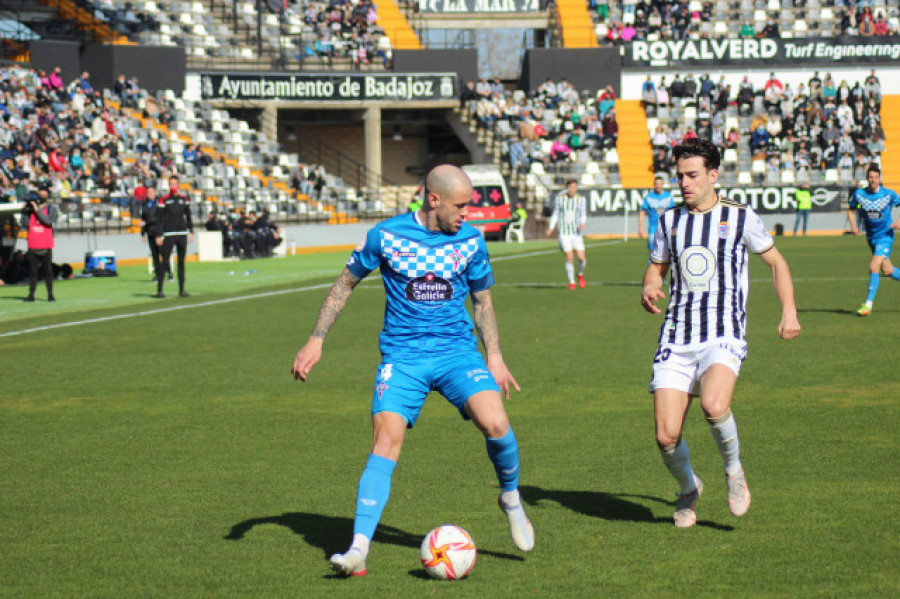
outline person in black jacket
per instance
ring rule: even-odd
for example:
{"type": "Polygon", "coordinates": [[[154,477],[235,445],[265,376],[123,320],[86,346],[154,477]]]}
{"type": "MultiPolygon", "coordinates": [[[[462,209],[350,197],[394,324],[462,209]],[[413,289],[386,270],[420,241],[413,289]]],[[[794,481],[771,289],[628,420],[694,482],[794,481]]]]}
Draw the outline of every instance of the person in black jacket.
{"type": "MultiPolygon", "coordinates": [[[[157,238],[157,245],[161,247],[161,262],[168,264],[174,246],[177,250],[177,268],[180,297],[191,297],[184,289],[185,279],[185,260],[188,243],[193,241],[193,226],[188,198],[180,193],[178,176],[172,175],[169,179],[169,192],[158,201],[155,211],[155,216],[160,237],[157,238]]],[[[163,298],[164,272],[163,268],[157,268],[157,298],[163,298]]]]}
{"type": "MultiPolygon", "coordinates": [[[[157,191],[154,185],[150,185],[145,188],[145,196],[141,204],[141,235],[142,239],[146,237],[150,250],[153,269],[153,278],[157,279],[157,269],[160,265],[161,249],[157,243],[157,239],[160,235],[156,220],[157,214],[156,208],[157,202],[157,191]]],[[[170,281],[174,278],[168,261],[162,265],[170,281]]]]}

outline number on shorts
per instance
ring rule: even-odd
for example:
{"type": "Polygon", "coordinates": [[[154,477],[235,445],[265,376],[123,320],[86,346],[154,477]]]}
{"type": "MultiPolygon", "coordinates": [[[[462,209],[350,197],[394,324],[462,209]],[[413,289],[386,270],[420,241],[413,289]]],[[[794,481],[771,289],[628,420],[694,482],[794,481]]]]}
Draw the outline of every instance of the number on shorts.
{"type": "Polygon", "coordinates": [[[670,357],[671,352],[671,348],[660,348],[655,354],[653,362],[657,363],[665,361],[670,357]]]}

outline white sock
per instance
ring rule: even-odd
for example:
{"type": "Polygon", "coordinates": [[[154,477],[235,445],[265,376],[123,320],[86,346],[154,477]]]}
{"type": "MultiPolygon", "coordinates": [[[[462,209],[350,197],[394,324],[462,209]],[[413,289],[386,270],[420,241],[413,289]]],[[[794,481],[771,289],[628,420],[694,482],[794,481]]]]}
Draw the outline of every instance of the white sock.
{"type": "Polygon", "coordinates": [[[740,471],[741,465],[739,455],[740,447],[736,422],[730,409],[725,414],[717,418],[712,419],[708,419],[710,426],[711,433],[723,459],[726,473],[732,475],[740,471]]]}
{"type": "Polygon", "coordinates": [[[367,557],[369,551],[370,545],[370,539],[364,535],[357,533],[355,533],[353,539],[350,549],[356,549],[361,552],[364,558],[367,557]]]}
{"type": "Polygon", "coordinates": [[[587,259],[583,260],[580,260],[579,263],[578,275],[583,275],[585,270],[586,260],[587,259]]]}
{"type": "Polygon", "coordinates": [[[518,489],[510,491],[503,491],[500,495],[500,499],[503,504],[507,507],[512,507],[520,504],[520,495],[518,489]]]}
{"type": "Polygon", "coordinates": [[[871,309],[873,305],[873,302],[871,301],[866,301],[865,304],[867,307],[871,309]]]}
{"type": "Polygon", "coordinates": [[[689,448],[682,439],[677,445],[660,448],[661,455],[667,468],[679,484],[682,494],[686,494],[694,491],[697,487],[694,479],[694,475],[689,462],[689,448]]]}
{"type": "Polygon", "coordinates": [[[574,283],[575,280],[574,275],[574,266],[572,262],[566,262],[565,267],[569,284],[574,283]]]}

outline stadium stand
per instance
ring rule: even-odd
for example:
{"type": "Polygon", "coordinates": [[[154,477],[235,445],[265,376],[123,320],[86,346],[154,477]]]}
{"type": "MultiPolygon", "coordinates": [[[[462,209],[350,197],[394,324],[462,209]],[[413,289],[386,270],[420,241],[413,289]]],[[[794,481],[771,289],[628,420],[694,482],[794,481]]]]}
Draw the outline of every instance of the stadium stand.
{"type": "Polygon", "coordinates": [[[594,23],[594,33],[600,44],[621,44],[636,40],[644,41],[752,37],[786,38],[829,37],[833,35],[900,35],[900,10],[895,2],[876,1],[869,6],[862,2],[852,4],[853,8],[832,0],[791,0],[784,2],[758,0],[676,1],[651,2],[628,0],[612,3],[606,1],[588,0],[587,4],[594,23]]]}
{"type": "Polygon", "coordinates": [[[63,204],[58,230],[102,230],[133,229],[135,225],[133,201],[146,184],[162,186],[168,173],[178,173],[200,219],[213,209],[235,208],[243,212],[268,210],[272,217],[283,222],[352,222],[359,216],[384,216],[394,211],[400,194],[363,196],[348,190],[342,179],[324,171],[321,167],[306,169],[297,155],[281,153],[276,142],[251,129],[246,121],[237,120],[203,102],[191,102],[166,91],[154,94],[123,78],[114,89],[94,90],[86,73],[64,88],[60,77],[17,66],[0,68],[0,83],[6,115],[0,126],[0,186],[6,198],[23,198],[38,184],[51,184],[53,197],[63,204]],[[306,173],[308,183],[298,179],[297,172],[306,173]]]}

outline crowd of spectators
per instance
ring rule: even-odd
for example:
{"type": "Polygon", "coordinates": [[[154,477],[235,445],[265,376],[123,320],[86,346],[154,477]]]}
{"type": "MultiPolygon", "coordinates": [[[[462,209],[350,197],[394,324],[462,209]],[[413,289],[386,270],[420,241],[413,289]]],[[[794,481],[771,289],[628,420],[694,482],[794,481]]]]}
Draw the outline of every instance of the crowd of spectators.
{"type": "MultiPolygon", "coordinates": [[[[589,6],[599,22],[597,32],[600,43],[621,44],[636,40],[697,40],[731,35],[731,32],[716,32],[712,24],[718,19],[730,20],[739,18],[740,3],[730,2],[728,15],[717,15],[713,1],[708,0],[694,5],[687,0],[640,0],[635,3],[624,3],[621,8],[621,20],[612,20],[609,0],[589,0],[589,6]]],[[[831,22],[822,23],[824,34],[875,36],[887,36],[900,34],[889,22],[884,10],[874,8],[867,2],[838,0],[830,4],[837,7],[836,29],[831,22]]],[[[781,38],[779,12],[767,12],[765,21],[745,20],[738,33],[740,38],[781,38]]],[[[807,0],[794,0],[794,19],[805,19],[807,15],[807,0]]]]}
{"type": "Polygon", "coordinates": [[[468,81],[461,93],[461,107],[474,116],[479,126],[505,139],[507,144],[507,155],[511,168],[525,173],[533,163],[539,162],[547,166],[558,165],[558,170],[565,170],[565,163],[577,161],[579,153],[586,153],[594,159],[601,159],[607,150],[615,147],[618,135],[615,105],[616,96],[611,86],[597,92],[579,92],[563,77],[557,82],[547,78],[532,95],[519,90],[509,92],[497,78],[492,83],[483,78],[480,82],[468,81]]]}
{"type": "Polygon", "coordinates": [[[372,0],[361,0],[354,2],[347,0],[332,0],[325,2],[303,0],[286,4],[286,12],[302,15],[303,21],[314,34],[314,42],[302,46],[300,59],[316,58],[327,59],[340,58],[349,59],[355,66],[359,67],[380,61],[386,69],[389,65],[392,55],[391,42],[382,28],[377,25],[377,17],[376,6],[372,0]]]}
{"type": "Polygon", "coordinates": [[[81,201],[81,191],[127,206],[135,187],[126,188],[126,181],[135,180],[147,184],[175,167],[175,157],[162,149],[158,136],[145,143],[135,139],[131,120],[126,117],[123,107],[140,108],[149,116],[154,116],[164,123],[171,120],[171,111],[165,102],[141,89],[136,78],[127,79],[123,76],[117,81],[110,99],[92,85],[88,71],[65,85],[58,67],[50,73],[18,66],[0,68],[0,197],[21,199],[41,184],[50,186],[52,196],[75,202],[81,201]],[[137,160],[129,163],[121,159],[126,148],[137,153],[137,160]]]}
{"type": "Polygon", "coordinates": [[[655,83],[649,75],[641,90],[647,115],[668,114],[668,122],[659,124],[651,134],[651,144],[654,149],[654,171],[671,173],[671,147],[689,136],[709,139],[722,150],[739,150],[742,143],[747,145],[752,160],[765,160],[765,171],[775,176],[785,170],[801,172],[832,169],[846,172],[870,164],[880,164],[885,138],[881,123],[881,84],[874,70],[862,81],[836,83],[829,72],[822,77],[816,71],[806,84],[800,83],[795,90],[772,72],[762,88],[756,89],[745,75],[735,94],[722,77],[717,84],[706,74],[695,80],[689,72],[684,78],[677,75],[667,83],[664,77],[655,83]],[[673,107],[693,107],[696,113],[694,124],[661,109],[673,107]],[[730,106],[733,114],[750,117],[749,127],[727,126],[730,106]]]}

